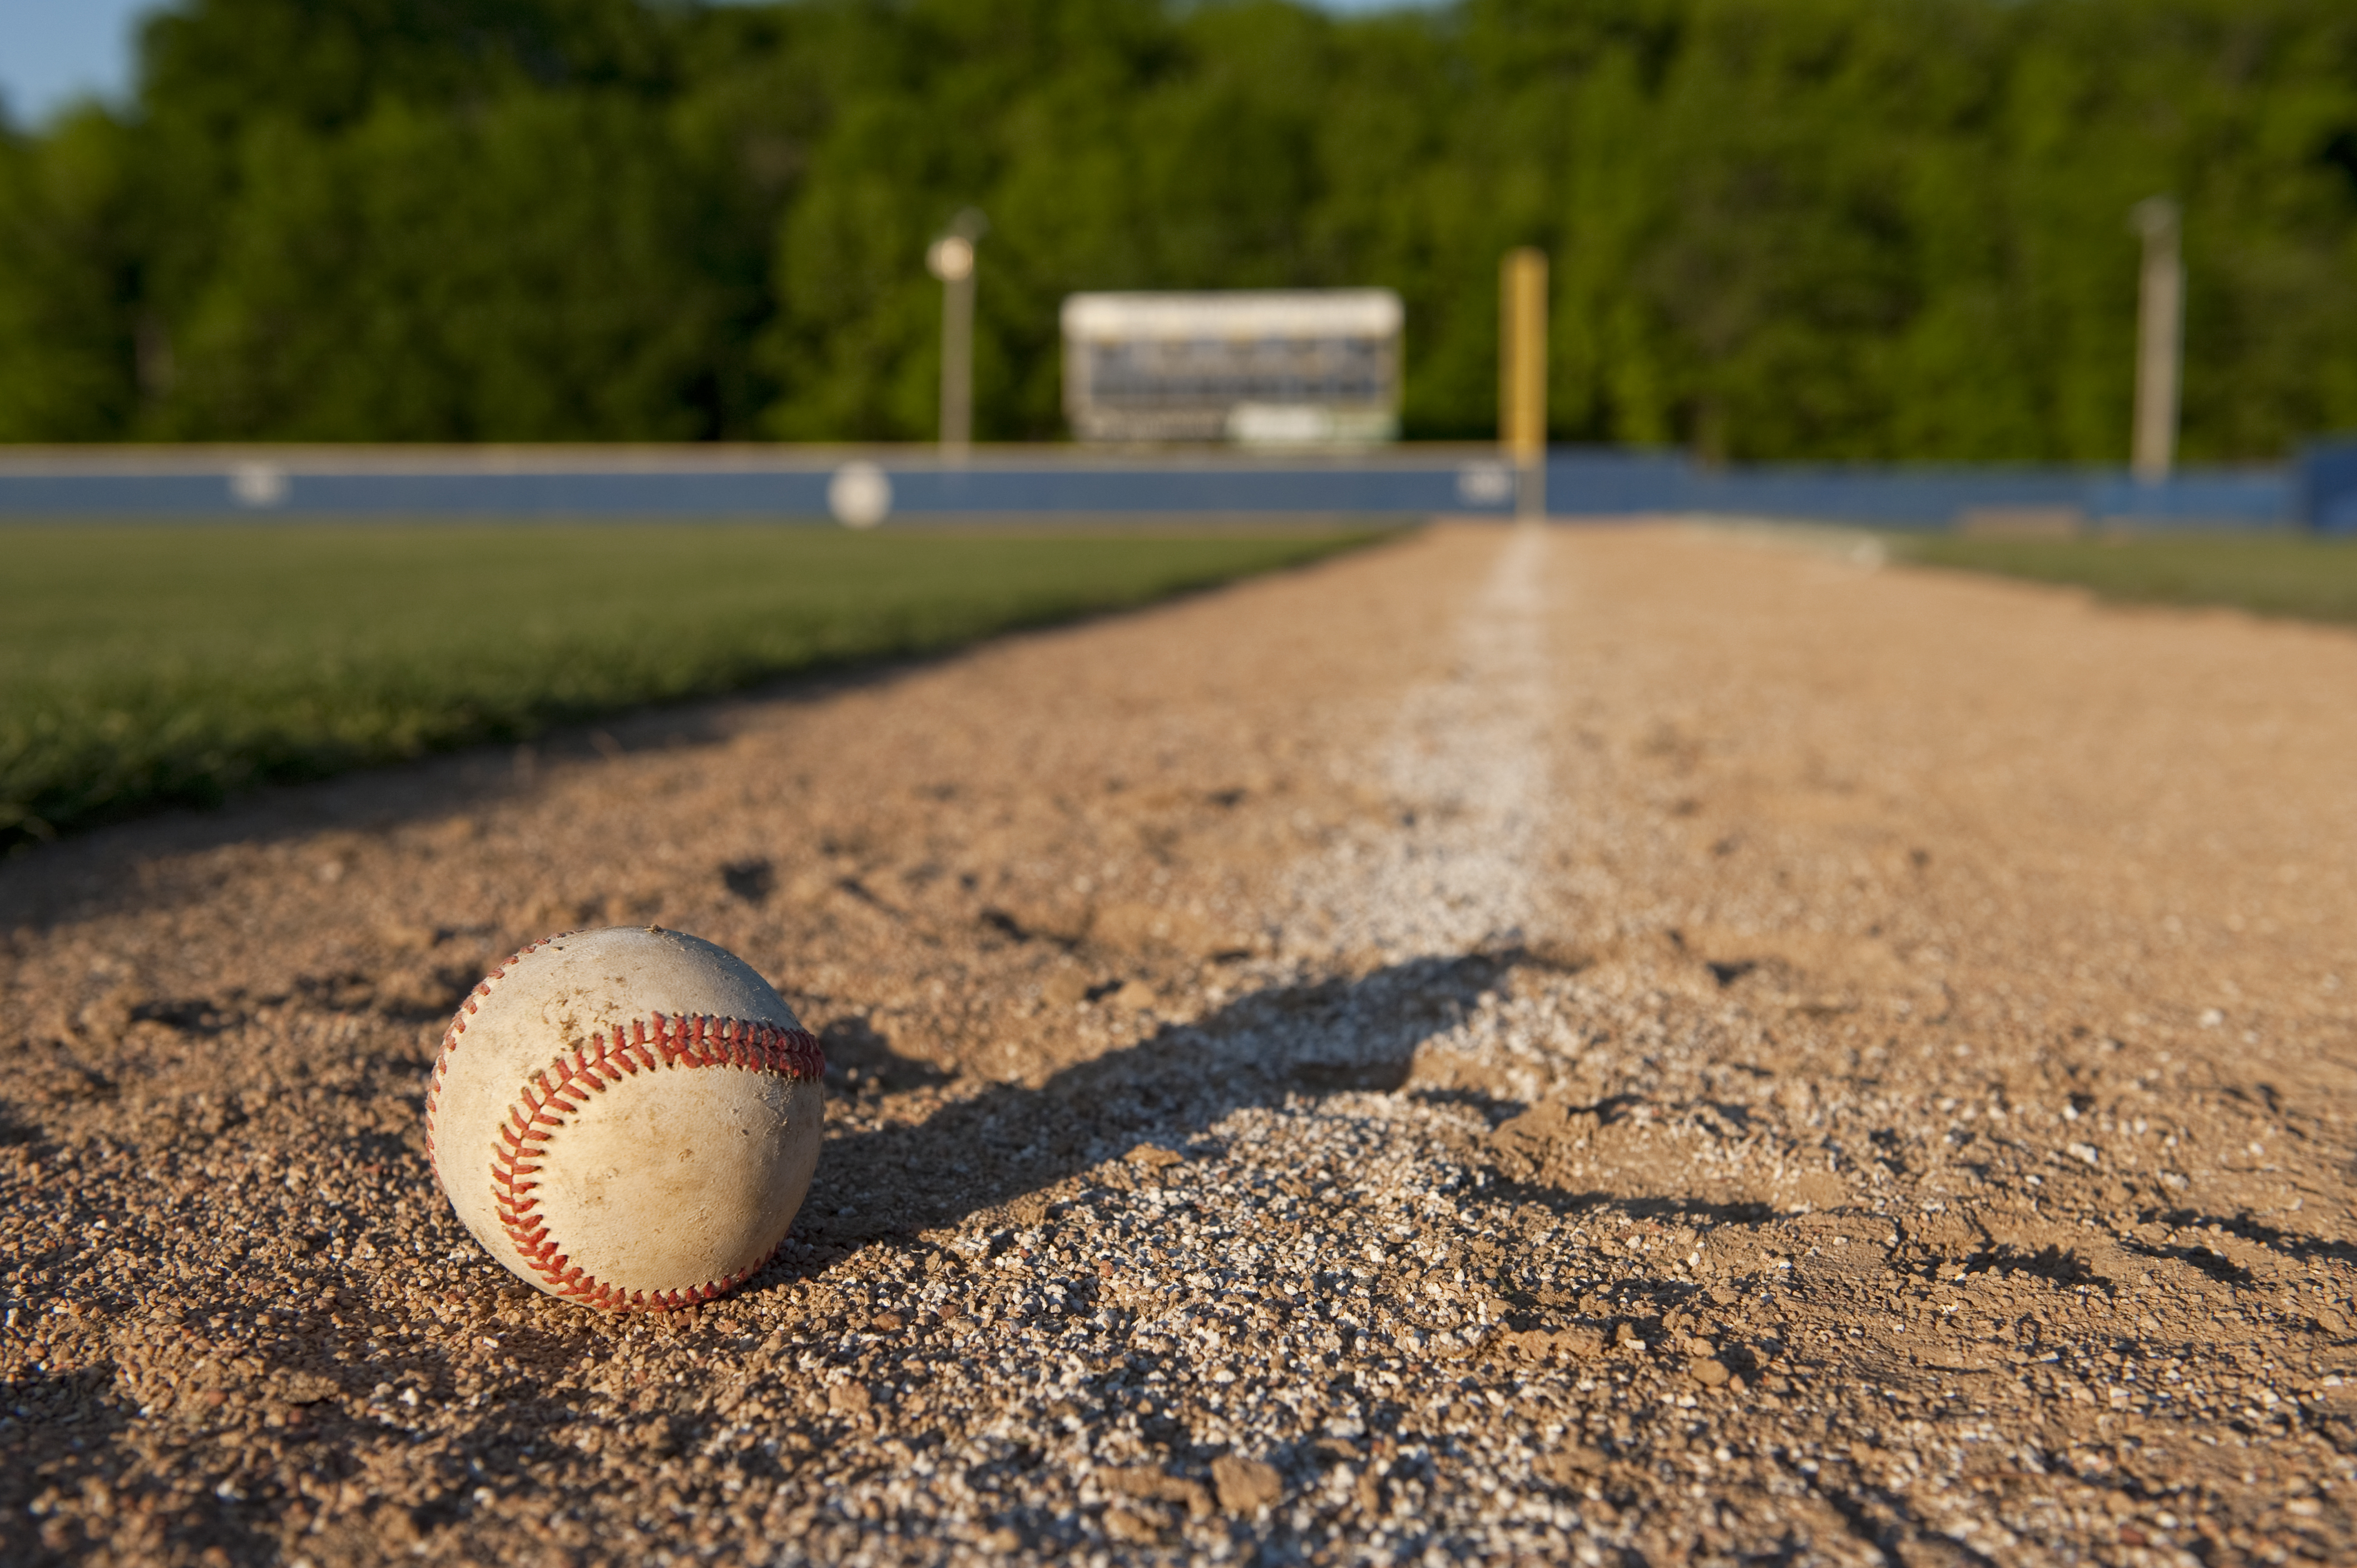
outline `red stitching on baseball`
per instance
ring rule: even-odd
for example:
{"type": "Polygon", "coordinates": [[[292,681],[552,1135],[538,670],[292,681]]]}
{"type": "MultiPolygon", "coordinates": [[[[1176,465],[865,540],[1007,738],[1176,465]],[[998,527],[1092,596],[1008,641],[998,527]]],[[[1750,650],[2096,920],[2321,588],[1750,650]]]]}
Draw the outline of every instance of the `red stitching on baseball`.
{"type": "Polygon", "coordinates": [[[490,1172],[498,1219],[524,1262],[554,1294],[612,1310],[668,1310],[715,1299],[749,1277],[769,1261],[766,1257],[724,1278],[673,1292],[625,1292],[574,1266],[548,1232],[533,1195],[549,1141],[591,1097],[644,1069],[723,1066],[813,1081],[823,1079],[825,1062],[818,1039],[801,1028],[702,1015],[655,1016],[651,1034],[643,1019],[597,1034],[529,1078],[499,1132],[490,1172]]]}
{"type": "Polygon", "coordinates": [[[493,986],[525,956],[576,932],[562,932],[526,945],[493,969],[469,993],[455,1015],[443,1038],[429,1081],[425,1103],[425,1145],[430,1164],[435,1162],[435,1131],[439,1090],[447,1074],[447,1065],[461,1036],[466,1033],[468,1017],[476,1012],[478,1000],[490,996],[493,986]]]}

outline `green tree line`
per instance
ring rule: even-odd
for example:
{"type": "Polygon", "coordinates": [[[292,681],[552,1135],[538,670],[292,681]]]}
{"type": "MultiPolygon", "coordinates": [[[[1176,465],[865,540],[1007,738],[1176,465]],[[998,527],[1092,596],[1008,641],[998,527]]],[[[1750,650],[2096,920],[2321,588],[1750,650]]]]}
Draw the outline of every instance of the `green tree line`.
{"type": "Polygon", "coordinates": [[[0,134],[0,440],[907,439],[932,435],[940,298],[922,250],[962,207],[985,210],[976,353],[978,434],[1006,440],[1062,435],[1057,306],[1074,289],[1388,285],[1408,302],[1405,424],[1411,436],[1485,437],[1495,429],[1497,258],[1526,242],[1552,255],[1551,426],[1555,439],[1682,446],[1732,459],[2122,460],[2127,450],[2137,271],[2129,206],[2159,192],[2183,204],[2188,280],[2184,455],[2196,461],[2272,458],[2306,434],[2357,424],[2357,8],[2345,0],[1490,0],[1346,18],[1281,0],[802,0],[760,6],[586,0],[188,0],[146,23],[135,98],[0,134]]]}

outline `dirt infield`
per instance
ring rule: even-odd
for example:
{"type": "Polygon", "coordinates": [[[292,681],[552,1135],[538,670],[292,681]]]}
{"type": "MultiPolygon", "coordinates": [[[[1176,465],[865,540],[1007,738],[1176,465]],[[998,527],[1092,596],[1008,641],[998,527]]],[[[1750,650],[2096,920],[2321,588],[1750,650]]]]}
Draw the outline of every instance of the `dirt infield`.
{"type": "Polygon", "coordinates": [[[12,1563],[736,1562],[1001,1560],[2207,1563],[2357,1556],[2357,635],[2217,615],[2101,609],[2078,596],[1674,527],[1587,531],[1449,530],[1121,620],[1005,641],[945,662],[644,718],[535,752],[484,754],[112,832],[0,866],[0,1558],[12,1563]],[[553,929],[650,920],[712,937],[762,968],[828,1044],[831,1107],[818,1185],[781,1256],[737,1297],[664,1317],[607,1318],[514,1284],[467,1240],[429,1180],[419,1134],[420,1077],[451,1004],[492,961],[553,929]]]}

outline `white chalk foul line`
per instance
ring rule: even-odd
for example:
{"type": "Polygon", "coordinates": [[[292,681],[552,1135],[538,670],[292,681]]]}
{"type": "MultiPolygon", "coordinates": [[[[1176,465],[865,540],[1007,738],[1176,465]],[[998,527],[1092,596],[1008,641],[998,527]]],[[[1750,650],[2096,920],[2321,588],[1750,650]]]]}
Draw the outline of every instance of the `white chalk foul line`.
{"type": "Polygon", "coordinates": [[[1457,629],[1453,668],[1410,691],[1362,781],[1383,789],[1394,807],[1389,822],[1369,823],[1300,867],[1293,881],[1294,917],[1286,923],[1286,955],[1298,961],[1364,952],[1392,963],[1416,957],[1459,954],[1521,935],[1534,907],[1534,867],[1544,835],[1548,800],[1547,730],[1550,699],[1544,571],[1551,543],[1544,525],[1524,524],[1507,534],[1490,575],[1457,629]]]}

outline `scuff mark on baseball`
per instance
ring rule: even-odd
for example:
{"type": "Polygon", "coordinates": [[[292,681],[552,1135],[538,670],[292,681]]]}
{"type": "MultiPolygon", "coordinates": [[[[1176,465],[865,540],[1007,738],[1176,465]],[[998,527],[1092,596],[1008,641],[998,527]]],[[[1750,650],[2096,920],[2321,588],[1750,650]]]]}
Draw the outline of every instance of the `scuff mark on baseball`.
{"type": "Polygon", "coordinates": [[[823,1059],[818,1044],[760,974],[722,948],[693,936],[651,927],[608,929],[555,936],[523,949],[476,986],[452,1021],[433,1069],[426,1100],[426,1139],[436,1175],[459,1219],[492,1256],[522,1279],[555,1296],[617,1310],[667,1309],[713,1299],[750,1276],[777,1250],[809,1189],[822,1138],[823,1059]]]}

